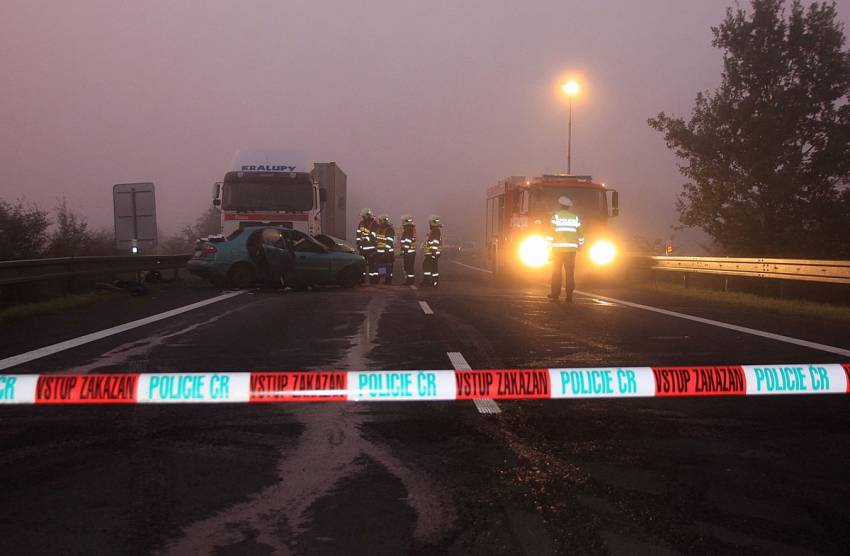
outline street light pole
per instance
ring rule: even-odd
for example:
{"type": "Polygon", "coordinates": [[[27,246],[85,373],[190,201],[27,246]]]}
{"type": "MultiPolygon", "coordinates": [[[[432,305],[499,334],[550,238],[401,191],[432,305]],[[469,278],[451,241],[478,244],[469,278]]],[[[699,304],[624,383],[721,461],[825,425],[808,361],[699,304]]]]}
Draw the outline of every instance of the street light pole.
{"type": "Polygon", "coordinates": [[[574,80],[570,80],[562,85],[562,91],[567,95],[569,103],[568,122],[568,137],[567,160],[567,174],[571,176],[571,131],[572,109],[572,98],[579,92],[580,88],[579,84],[574,80]]]}
{"type": "Polygon", "coordinates": [[[567,162],[567,174],[571,176],[571,123],[572,101],[572,96],[569,96],[568,136],[567,162]]]}

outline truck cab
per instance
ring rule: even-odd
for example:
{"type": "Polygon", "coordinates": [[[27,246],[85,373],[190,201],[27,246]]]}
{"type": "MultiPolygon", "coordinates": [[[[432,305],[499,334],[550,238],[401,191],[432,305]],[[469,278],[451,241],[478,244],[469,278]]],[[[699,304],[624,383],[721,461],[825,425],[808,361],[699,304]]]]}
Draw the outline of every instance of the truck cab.
{"type": "Polygon", "coordinates": [[[226,236],[240,228],[262,225],[275,225],[297,230],[313,235],[321,232],[320,207],[325,198],[311,172],[281,171],[276,167],[270,166],[261,170],[250,167],[245,171],[231,171],[226,173],[223,181],[213,185],[213,204],[221,209],[222,217],[222,233],[226,236]]]}
{"type": "Polygon", "coordinates": [[[538,248],[528,257],[529,244],[543,245],[542,239],[549,235],[551,215],[559,208],[558,199],[564,195],[573,201],[573,211],[581,217],[590,262],[596,266],[607,266],[614,257],[613,245],[608,236],[608,220],[619,214],[618,193],[604,184],[593,181],[592,177],[558,174],[537,177],[513,176],[499,182],[487,190],[486,226],[487,253],[491,268],[497,274],[510,271],[528,271],[544,266],[548,260],[548,254],[538,248]]]}

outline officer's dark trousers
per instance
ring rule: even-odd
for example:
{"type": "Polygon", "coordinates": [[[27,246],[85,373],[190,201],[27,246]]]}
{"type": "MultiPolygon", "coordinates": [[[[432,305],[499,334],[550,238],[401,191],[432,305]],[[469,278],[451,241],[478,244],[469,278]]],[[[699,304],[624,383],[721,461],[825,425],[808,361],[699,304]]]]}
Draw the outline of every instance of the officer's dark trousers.
{"type": "Polygon", "coordinates": [[[437,286],[439,280],[438,257],[433,255],[425,255],[423,262],[423,283],[427,285],[437,286]]]}
{"type": "Polygon", "coordinates": [[[415,264],[416,252],[404,254],[403,259],[403,264],[405,275],[405,284],[412,284],[415,279],[415,264]]]}
{"type": "Polygon", "coordinates": [[[372,251],[371,255],[367,257],[367,261],[369,272],[369,282],[372,284],[377,284],[379,281],[379,270],[380,260],[382,255],[372,251]]]}
{"type": "Polygon", "coordinates": [[[552,270],[550,294],[554,297],[560,296],[562,281],[562,270],[566,276],[565,287],[567,299],[571,299],[572,293],[574,289],[574,274],[576,253],[573,251],[553,251],[552,256],[552,270]]]}
{"type": "Polygon", "coordinates": [[[390,252],[383,255],[384,260],[383,264],[385,271],[385,284],[392,284],[394,261],[395,257],[394,253],[390,252]]]}

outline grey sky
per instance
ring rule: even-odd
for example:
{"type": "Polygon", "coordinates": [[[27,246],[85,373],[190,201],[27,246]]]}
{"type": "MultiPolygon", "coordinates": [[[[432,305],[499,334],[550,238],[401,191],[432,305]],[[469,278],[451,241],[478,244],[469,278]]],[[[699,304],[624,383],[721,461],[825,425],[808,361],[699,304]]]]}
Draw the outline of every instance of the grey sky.
{"type": "MultiPolygon", "coordinates": [[[[621,230],[666,238],[675,219],[673,200],[682,180],[659,134],[646,126],[646,118],[660,112],[688,114],[696,91],[718,85],[721,53],[710,46],[710,26],[720,22],[730,1],[702,0],[466,2],[346,1],[66,1],[4,0],[0,6],[0,156],[3,168],[0,198],[23,197],[50,208],[61,194],[96,226],[111,225],[111,184],[126,181],[155,181],[161,227],[170,233],[210,206],[210,184],[222,178],[236,149],[243,147],[291,147],[309,150],[317,160],[336,160],[349,175],[349,208],[352,215],[364,204],[394,216],[410,211],[420,218],[439,210],[453,234],[480,236],[485,188],[504,176],[560,171],[565,167],[566,103],[556,94],[560,75],[581,74],[584,91],[574,104],[573,173],[589,173],[621,191],[621,230]]],[[[843,22],[850,16],[849,1],[838,3],[843,22]]]]}

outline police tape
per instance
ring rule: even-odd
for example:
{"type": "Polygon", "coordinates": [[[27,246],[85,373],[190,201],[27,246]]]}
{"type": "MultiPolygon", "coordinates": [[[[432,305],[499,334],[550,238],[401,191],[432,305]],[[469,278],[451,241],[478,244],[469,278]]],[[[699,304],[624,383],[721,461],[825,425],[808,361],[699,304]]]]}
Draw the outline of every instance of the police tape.
{"type": "Polygon", "coordinates": [[[421,401],[492,399],[561,399],[670,397],[850,393],[850,364],[794,364],[790,365],[575,368],[485,370],[421,370],[242,372],[39,375],[0,375],[0,404],[119,404],[148,403],[227,403],[421,401]]]}

